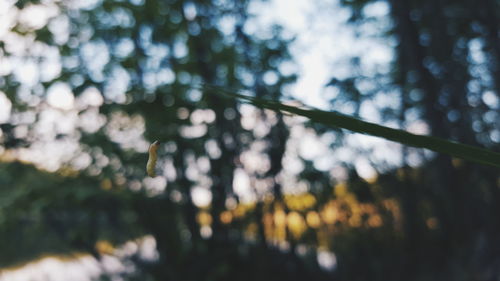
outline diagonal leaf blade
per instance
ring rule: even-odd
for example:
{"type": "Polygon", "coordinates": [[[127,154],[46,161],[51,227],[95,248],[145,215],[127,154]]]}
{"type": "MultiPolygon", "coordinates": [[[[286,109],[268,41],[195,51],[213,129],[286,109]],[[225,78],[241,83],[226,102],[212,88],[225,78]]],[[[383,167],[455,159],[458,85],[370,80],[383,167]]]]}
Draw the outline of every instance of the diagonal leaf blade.
{"type": "Polygon", "coordinates": [[[409,146],[428,149],[434,151],[447,154],[459,158],[491,166],[500,167],[500,153],[477,147],[447,140],[435,137],[413,134],[403,130],[391,128],[365,121],[343,114],[315,109],[307,109],[284,104],[280,102],[244,95],[228,91],[217,86],[203,85],[203,88],[210,90],[219,95],[249,103],[260,108],[266,108],[272,110],[289,113],[305,117],[314,122],[320,123],[329,126],[346,129],[355,132],[382,138],[409,146]]]}

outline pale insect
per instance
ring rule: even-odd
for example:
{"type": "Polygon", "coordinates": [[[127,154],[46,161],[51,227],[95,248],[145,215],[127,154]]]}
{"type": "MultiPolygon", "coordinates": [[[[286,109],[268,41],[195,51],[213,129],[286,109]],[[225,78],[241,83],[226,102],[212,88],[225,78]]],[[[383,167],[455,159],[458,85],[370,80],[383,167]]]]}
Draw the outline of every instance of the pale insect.
{"type": "Polygon", "coordinates": [[[156,168],[157,156],[157,151],[160,144],[159,141],[155,141],[150,145],[149,150],[149,158],[146,167],[146,169],[148,176],[153,177],[157,176],[156,175],[155,168],[156,168]]]}

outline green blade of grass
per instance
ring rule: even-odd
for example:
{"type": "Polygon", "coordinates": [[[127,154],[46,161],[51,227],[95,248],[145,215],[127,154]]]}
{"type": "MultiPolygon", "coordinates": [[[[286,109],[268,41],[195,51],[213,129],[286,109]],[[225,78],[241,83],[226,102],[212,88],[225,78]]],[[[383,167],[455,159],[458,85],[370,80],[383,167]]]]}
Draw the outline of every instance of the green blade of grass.
{"type": "Polygon", "coordinates": [[[403,130],[391,128],[368,122],[342,114],[336,112],[332,112],[315,109],[306,109],[284,104],[280,102],[244,95],[226,90],[216,86],[203,85],[203,88],[207,89],[217,94],[230,98],[237,99],[252,104],[257,107],[269,109],[277,111],[289,113],[305,117],[314,122],[320,123],[329,126],[346,129],[355,132],[383,138],[409,146],[428,149],[434,151],[451,155],[451,156],[483,164],[500,167],[500,154],[489,150],[430,136],[418,135],[407,132],[403,130]]]}

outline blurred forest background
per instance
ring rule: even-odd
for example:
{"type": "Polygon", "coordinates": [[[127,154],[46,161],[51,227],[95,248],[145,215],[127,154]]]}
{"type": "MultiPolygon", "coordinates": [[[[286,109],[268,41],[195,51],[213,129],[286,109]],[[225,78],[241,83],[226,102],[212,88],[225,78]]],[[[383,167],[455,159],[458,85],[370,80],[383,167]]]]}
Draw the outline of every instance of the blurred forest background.
{"type": "MultiPolygon", "coordinates": [[[[6,272],[51,255],[66,261],[92,257],[102,265],[95,280],[498,280],[500,276],[500,181],[498,169],[388,142],[362,146],[350,132],[325,127],[307,120],[245,105],[193,86],[206,83],[268,99],[299,103],[288,93],[301,74],[294,65],[299,58],[289,50],[297,35],[278,25],[256,27],[255,14],[267,2],[259,0],[166,0],[24,1],[2,2],[0,52],[0,267],[6,272]],[[160,140],[158,177],[148,178],[145,172],[148,144],[160,140]],[[375,171],[368,178],[363,171],[375,171]],[[116,266],[105,265],[112,258],[116,266]],[[382,152],[386,158],[373,158],[382,152]]],[[[355,54],[344,58],[333,67],[324,86],[322,107],[391,126],[499,151],[500,7],[497,0],[385,0],[327,0],[310,2],[316,13],[333,18],[344,16],[344,23],[364,45],[349,46],[369,52],[372,46],[363,41],[370,37],[386,48],[390,58],[386,64],[374,64],[355,54]]],[[[310,88],[297,89],[306,97],[310,88]]]]}

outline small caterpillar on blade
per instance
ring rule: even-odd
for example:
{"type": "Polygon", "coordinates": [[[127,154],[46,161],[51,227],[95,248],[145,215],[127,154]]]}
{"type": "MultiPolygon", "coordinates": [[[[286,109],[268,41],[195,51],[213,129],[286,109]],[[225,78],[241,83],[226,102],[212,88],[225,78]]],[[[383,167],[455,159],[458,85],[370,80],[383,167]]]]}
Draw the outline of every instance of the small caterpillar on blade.
{"type": "Polygon", "coordinates": [[[152,143],[149,148],[149,158],[146,167],[146,169],[148,176],[153,177],[157,176],[156,175],[155,169],[157,160],[157,151],[160,143],[158,142],[160,141],[156,141],[152,143]]]}

